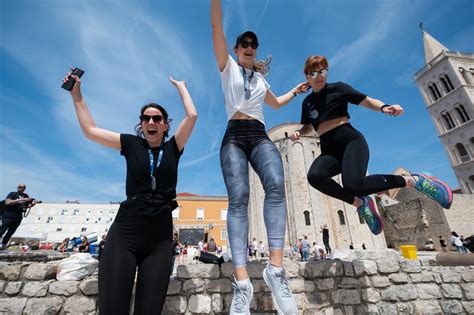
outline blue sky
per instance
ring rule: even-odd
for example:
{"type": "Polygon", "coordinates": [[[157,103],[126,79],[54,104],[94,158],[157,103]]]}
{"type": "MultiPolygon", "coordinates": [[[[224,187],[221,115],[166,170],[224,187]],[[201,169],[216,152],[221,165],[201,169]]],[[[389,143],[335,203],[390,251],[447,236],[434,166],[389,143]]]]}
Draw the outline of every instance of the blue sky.
{"type": "MultiPolygon", "coordinates": [[[[82,202],[104,202],[124,200],[125,196],[125,161],[118,151],[101,147],[84,137],[79,127],[69,93],[60,88],[61,80],[71,65],[85,69],[82,86],[83,94],[98,126],[122,133],[132,133],[142,105],[152,100],[164,105],[175,122],[171,134],[184,114],[177,91],[167,80],[168,75],[186,81],[199,113],[197,124],[180,162],[178,191],[207,195],[226,195],[217,154],[226,125],[226,116],[218,72],[212,48],[209,1],[200,0],[172,1],[41,1],[5,0],[0,2],[0,195],[5,196],[20,182],[27,183],[27,193],[46,202],[61,202],[78,199],[82,202]]],[[[457,188],[458,183],[413,79],[413,74],[424,65],[422,37],[418,25],[422,20],[429,33],[451,50],[474,53],[474,2],[470,0],[377,1],[373,0],[295,0],[223,1],[225,31],[229,45],[233,44],[237,35],[245,30],[253,30],[258,34],[260,43],[258,57],[272,56],[271,73],[267,78],[275,94],[280,95],[305,79],[301,71],[308,55],[321,54],[327,56],[330,62],[329,81],[345,81],[364,93],[388,103],[400,103],[407,113],[397,119],[351,105],[352,124],[365,134],[371,150],[369,173],[389,173],[401,166],[413,171],[428,170],[457,188]]],[[[280,110],[265,109],[267,129],[282,123],[300,121],[302,95],[280,110]]]]}

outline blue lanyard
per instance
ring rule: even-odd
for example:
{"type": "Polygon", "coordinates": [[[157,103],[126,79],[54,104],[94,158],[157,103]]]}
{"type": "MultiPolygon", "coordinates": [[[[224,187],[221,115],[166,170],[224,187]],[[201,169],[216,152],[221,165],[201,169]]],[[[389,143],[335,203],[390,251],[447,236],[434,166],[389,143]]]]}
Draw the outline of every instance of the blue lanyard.
{"type": "Polygon", "coordinates": [[[243,66],[239,64],[242,70],[242,72],[244,83],[245,98],[246,100],[250,99],[250,94],[251,96],[250,89],[250,83],[254,75],[254,70],[252,70],[251,74],[247,79],[247,74],[244,67],[243,66]]]}
{"type": "Polygon", "coordinates": [[[156,171],[160,164],[162,159],[163,153],[162,147],[160,145],[156,166],[154,166],[154,158],[153,151],[150,149],[148,149],[149,154],[150,158],[150,170],[151,182],[151,186],[152,190],[155,190],[156,188],[156,180],[155,175],[156,171]]]}

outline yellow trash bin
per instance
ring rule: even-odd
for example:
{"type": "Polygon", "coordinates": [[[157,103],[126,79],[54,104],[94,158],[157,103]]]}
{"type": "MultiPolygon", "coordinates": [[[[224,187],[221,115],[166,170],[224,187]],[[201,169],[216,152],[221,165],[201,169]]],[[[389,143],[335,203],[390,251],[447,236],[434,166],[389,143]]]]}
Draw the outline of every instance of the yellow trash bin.
{"type": "Polygon", "coordinates": [[[407,259],[409,259],[416,260],[417,258],[416,250],[416,246],[414,245],[403,245],[399,247],[401,248],[400,249],[404,258],[407,259]]]}

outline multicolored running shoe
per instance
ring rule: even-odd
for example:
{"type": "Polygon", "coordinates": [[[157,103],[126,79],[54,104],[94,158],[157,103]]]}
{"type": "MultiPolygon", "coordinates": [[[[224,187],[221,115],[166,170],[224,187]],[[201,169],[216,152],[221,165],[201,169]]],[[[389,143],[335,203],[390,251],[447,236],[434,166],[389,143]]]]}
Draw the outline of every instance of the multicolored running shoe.
{"type": "Polygon", "coordinates": [[[363,200],[363,204],[357,208],[357,212],[363,217],[369,228],[371,232],[375,235],[377,235],[381,233],[383,229],[383,224],[382,219],[378,213],[376,209],[375,203],[372,197],[368,196],[359,196],[359,198],[363,200]]]}
{"type": "Polygon", "coordinates": [[[449,209],[452,203],[453,198],[451,188],[445,183],[435,177],[431,173],[423,172],[419,174],[412,174],[412,176],[416,176],[419,178],[415,183],[415,189],[425,194],[432,199],[439,203],[444,209],[449,209]]]}

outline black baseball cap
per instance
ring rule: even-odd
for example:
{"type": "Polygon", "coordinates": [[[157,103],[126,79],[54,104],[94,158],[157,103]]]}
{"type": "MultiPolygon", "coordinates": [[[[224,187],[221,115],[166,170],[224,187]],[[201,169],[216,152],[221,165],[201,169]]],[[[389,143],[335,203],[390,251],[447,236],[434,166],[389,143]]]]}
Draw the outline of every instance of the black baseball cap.
{"type": "Polygon", "coordinates": [[[252,39],[254,43],[259,44],[257,36],[254,32],[250,31],[245,31],[247,32],[242,33],[237,37],[235,47],[237,47],[240,41],[244,38],[250,38],[252,39]]]}

